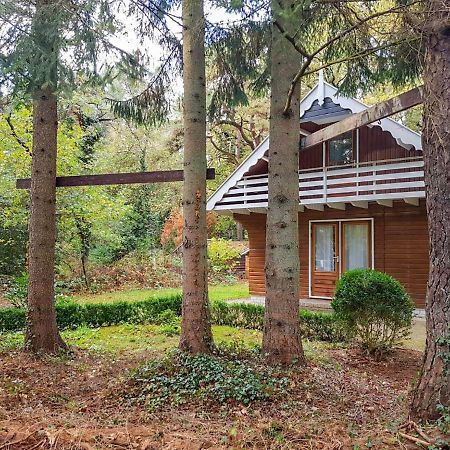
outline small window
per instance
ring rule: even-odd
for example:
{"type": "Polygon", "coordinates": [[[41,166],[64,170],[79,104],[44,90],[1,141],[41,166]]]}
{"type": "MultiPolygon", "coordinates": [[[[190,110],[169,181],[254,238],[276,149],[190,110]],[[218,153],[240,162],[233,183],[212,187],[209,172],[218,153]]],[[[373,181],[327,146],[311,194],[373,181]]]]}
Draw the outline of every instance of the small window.
{"type": "Polygon", "coordinates": [[[349,164],[353,162],[353,136],[352,132],[349,132],[329,141],[329,156],[328,161],[330,166],[338,165],[342,165],[349,164]]]}

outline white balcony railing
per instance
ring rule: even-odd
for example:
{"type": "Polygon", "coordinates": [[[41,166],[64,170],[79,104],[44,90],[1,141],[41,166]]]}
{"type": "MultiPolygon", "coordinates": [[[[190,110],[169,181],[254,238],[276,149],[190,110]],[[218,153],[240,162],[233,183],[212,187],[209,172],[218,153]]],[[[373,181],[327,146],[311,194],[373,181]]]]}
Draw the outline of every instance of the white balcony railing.
{"type": "MultiPolygon", "coordinates": [[[[425,192],[423,165],[424,165],[422,157],[377,161],[334,167],[324,167],[299,171],[299,205],[331,205],[341,203],[352,203],[360,201],[373,201],[415,198],[424,198],[425,192]]],[[[228,192],[216,205],[214,209],[219,210],[263,208],[267,206],[268,191],[267,186],[268,181],[267,174],[245,177],[232,188],[228,192]]]]}

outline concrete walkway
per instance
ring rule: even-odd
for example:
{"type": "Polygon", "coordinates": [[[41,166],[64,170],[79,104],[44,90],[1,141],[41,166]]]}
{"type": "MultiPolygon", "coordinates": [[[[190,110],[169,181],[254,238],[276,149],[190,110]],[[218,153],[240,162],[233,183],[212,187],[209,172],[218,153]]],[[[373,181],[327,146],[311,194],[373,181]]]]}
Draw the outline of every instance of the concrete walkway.
{"type": "MultiPolygon", "coordinates": [[[[300,308],[312,310],[316,310],[331,311],[331,301],[323,299],[300,299],[299,304],[300,308]]],[[[229,303],[240,303],[260,305],[265,306],[265,297],[261,296],[253,296],[247,298],[228,300],[229,303]]],[[[418,319],[425,319],[425,309],[415,309],[414,313],[414,317],[418,319]]]]}

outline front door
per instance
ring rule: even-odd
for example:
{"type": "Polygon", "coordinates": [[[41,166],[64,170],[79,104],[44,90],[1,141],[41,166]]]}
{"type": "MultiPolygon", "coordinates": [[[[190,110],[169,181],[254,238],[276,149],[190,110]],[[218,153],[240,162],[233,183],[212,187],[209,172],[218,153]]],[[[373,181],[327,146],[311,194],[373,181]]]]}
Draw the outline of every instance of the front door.
{"type": "Polygon", "coordinates": [[[311,293],[312,297],[333,298],[336,282],[342,273],[348,270],[360,268],[372,268],[372,239],[371,220],[358,220],[342,221],[332,222],[320,222],[312,223],[311,250],[311,293]]]}
{"type": "Polygon", "coordinates": [[[334,292],[336,282],[339,277],[340,270],[339,251],[339,222],[325,222],[323,223],[314,223],[312,226],[312,274],[311,278],[312,287],[311,291],[313,296],[324,297],[332,297],[334,292]]]}

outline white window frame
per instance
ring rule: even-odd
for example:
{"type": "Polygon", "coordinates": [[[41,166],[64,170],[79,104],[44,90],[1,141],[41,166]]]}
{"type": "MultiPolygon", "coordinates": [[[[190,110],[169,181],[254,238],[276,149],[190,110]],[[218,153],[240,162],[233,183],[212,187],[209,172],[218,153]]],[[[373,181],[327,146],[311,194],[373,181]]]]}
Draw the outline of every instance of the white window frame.
{"type": "MultiPolygon", "coordinates": [[[[313,296],[312,293],[312,225],[316,223],[329,223],[331,222],[338,223],[338,232],[339,246],[341,246],[342,238],[342,222],[362,221],[366,221],[370,223],[371,233],[371,269],[375,269],[375,241],[374,218],[361,217],[363,218],[337,219],[309,220],[309,245],[308,268],[308,290],[309,298],[320,299],[326,299],[331,300],[331,297],[319,296],[313,296]]],[[[342,275],[342,261],[341,248],[339,248],[339,279],[342,275]]]]}

